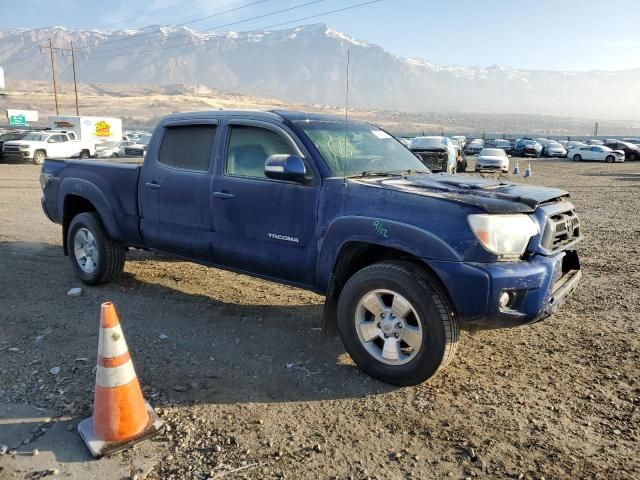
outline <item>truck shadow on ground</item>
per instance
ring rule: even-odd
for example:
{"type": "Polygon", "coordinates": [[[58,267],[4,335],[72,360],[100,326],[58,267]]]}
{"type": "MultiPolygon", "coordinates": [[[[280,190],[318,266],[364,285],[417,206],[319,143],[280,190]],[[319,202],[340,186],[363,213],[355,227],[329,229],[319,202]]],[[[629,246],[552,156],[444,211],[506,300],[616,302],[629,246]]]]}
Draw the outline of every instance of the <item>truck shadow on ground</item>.
{"type": "MultiPolygon", "coordinates": [[[[33,339],[43,328],[54,327],[48,341],[38,345],[39,353],[52,357],[52,362],[79,357],[96,358],[100,304],[107,300],[115,302],[139,377],[151,401],[177,405],[288,402],[360,397],[388,392],[395,388],[367,376],[356,367],[346,353],[339,338],[326,337],[321,330],[322,299],[308,293],[267,282],[250,280],[266,292],[263,301],[229,302],[218,283],[248,278],[232,274],[213,275],[214,285],[194,293],[155,282],[158,267],[152,261],[173,262],[181,269],[175,282],[180,286],[186,279],[204,275],[202,267],[142,252],[131,255],[131,264],[120,279],[112,284],[96,287],[83,286],[83,295],[75,298],[65,296],[69,288],[81,285],[59,245],[23,242],[0,242],[0,270],[4,270],[3,296],[18,298],[27,283],[32,294],[28,307],[16,309],[19,332],[25,339],[33,339]],[[150,262],[150,269],[135,263],[150,262]]],[[[91,407],[91,396],[85,389],[94,382],[90,361],[86,368],[76,370],[69,393],[79,396],[79,403],[91,407]]]]}

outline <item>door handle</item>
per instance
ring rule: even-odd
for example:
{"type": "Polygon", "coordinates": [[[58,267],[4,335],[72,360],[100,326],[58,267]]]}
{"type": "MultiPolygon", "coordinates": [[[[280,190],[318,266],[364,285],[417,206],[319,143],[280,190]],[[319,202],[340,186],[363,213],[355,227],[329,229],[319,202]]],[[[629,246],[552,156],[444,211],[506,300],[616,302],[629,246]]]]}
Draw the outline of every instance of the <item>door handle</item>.
{"type": "Polygon", "coordinates": [[[215,198],[226,199],[233,199],[235,196],[233,194],[226,192],[214,192],[214,194],[213,194],[215,198]]]}
{"type": "Polygon", "coordinates": [[[157,183],[153,182],[147,182],[146,181],[145,186],[152,189],[160,189],[161,187],[161,185],[157,183]]]}

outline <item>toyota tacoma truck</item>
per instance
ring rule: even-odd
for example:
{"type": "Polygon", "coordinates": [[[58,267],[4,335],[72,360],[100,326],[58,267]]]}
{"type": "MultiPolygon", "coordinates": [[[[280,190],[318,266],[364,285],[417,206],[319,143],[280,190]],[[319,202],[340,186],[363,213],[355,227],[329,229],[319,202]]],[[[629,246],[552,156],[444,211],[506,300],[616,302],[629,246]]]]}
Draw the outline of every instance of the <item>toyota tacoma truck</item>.
{"type": "Polygon", "coordinates": [[[123,269],[128,248],[145,249],[314,291],[326,297],[323,315],[325,332],[339,332],[348,353],[363,371],[386,382],[404,386],[424,381],[445,367],[456,351],[460,328],[513,327],[540,321],[556,311],[576,287],[582,275],[576,247],[582,238],[581,226],[567,192],[560,189],[518,184],[470,176],[431,173],[413,153],[393,137],[374,125],[322,115],[280,111],[266,112],[217,111],[173,114],[161,120],[153,133],[143,165],[74,160],[46,160],[41,170],[42,206],[47,217],[62,226],[63,249],[80,280],[90,285],[114,281],[123,269]]]}
{"type": "Polygon", "coordinates": [[[75,157],[84,158],[88,158],[95,155],[95,143],[91,141],[87,141],[77,140],[74,131],[62,131],[51,130],[47,131],[33,132],[28,134],[23,138],[19,140],[5,142],[3,146],[3,155],[9,157],[17,157],[21,159],[31,161],[35,164],[42,164],[47,157],[63,159],[75,157]]]}

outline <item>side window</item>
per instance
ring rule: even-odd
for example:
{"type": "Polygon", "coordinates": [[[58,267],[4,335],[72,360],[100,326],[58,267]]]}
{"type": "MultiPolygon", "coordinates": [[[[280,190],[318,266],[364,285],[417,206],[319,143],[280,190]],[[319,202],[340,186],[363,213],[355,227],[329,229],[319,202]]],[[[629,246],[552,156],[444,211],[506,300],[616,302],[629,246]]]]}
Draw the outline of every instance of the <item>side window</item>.
{"type": "Polygon", "coordinates": [[[297,155],[295,149],[285,137],[268,129],[253,126],[231,125],[231,130],[227,155],[226,171],[227,175],[265,178],[264,169],[266,160],[270,155],[279,154],[297,155]]]}
{"type": "Polygon", "coordinates": [[[60,143],[66,142],[70,139],[65,135],[58,135],[58,140],[56,140],[60,143]]]}
{"type": "Polygon", "coordinates": [[[206,124],[196,125],[172,126],[166,127],[158,155],[158,161],[163,164],[177,168],[184,169],[204,171],[208,171],[212,151],[216,127],[215,125],[206,124]]]}

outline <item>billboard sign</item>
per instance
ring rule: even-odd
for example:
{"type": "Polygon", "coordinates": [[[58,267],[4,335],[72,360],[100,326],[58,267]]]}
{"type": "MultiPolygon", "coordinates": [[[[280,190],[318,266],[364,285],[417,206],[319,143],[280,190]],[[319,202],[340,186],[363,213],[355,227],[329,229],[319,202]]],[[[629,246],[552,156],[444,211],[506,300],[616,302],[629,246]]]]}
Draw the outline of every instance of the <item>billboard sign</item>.
{"type": "Polygon", "coordinates": [[[7,109],[7,118],[11,121],[11,117],[15,117],[24,116],[27,122],[38,122],[38,111],[29,110],[13,109],[7,109]]]}

